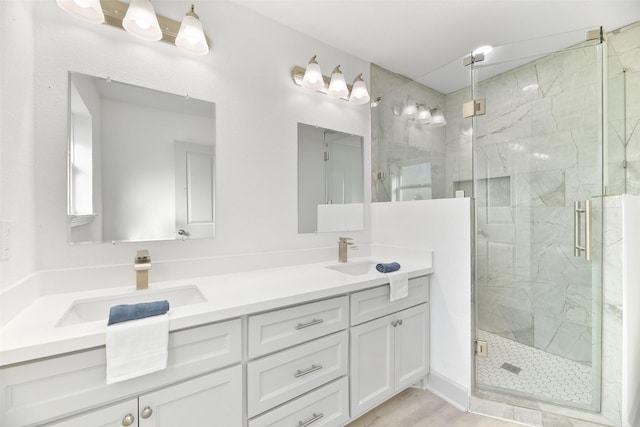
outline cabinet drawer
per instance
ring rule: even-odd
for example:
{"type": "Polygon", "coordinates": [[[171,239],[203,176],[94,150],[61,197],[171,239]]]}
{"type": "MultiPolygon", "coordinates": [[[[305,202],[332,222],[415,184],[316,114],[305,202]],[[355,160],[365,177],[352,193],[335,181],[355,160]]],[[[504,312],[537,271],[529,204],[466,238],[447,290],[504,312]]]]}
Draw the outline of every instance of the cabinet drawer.
{"type": "Polygon", "coordinates": [[[344,331],[317,340],[252,361],[247,364],[247,383],[248,417],[253,417],[275,406],[283,403],[347,373],[348,361],[348,333],[344,331]]]}
{"type": "Polygon", "coordinates": [[[355,325],[399,311],[428,301],[429,291],[429,280],[428,276],[420,277],[409,279],[409,287],[408,296],[392,302],[390,300],[390,288],[388,284],[378,287],[354,293],[351,296],[350,304],[351,318],[351,325],[355,325]]]}
{"type": "Polygon", "coordinates": [[[288,347],[292,346],[345,329],[348,325],[348,296],[340,297],[306,304],[249,317],[248,340],[249,357],[253,358],[288,347]]]}
{"type": "Polygon", "coordinates": [[[91,407],[137,394],[143,391],[211,371],[241,361],[241,319],[230,321],[206,325],[170,333],[167,369],[140,377],[113,384],[106,385],[106,353],[104,347],[41,360],[0,369],[0,425],[8,427],[26,425],[81,411],[91,407]]]}
{"type": "Polygon", "coordinates": [[[249,427],[279,427],[302,426],[316,427],[341,425],[349,420],[348,405],[348,380],[346,376],[336,381],[311,392],[282,406],[249,421],[249,427]]]}

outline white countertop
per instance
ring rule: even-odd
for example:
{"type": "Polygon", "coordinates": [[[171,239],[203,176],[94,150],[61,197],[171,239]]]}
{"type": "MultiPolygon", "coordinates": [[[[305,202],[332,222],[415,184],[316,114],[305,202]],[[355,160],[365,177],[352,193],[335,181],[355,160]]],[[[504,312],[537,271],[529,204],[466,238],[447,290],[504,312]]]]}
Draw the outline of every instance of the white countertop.
{"type": "MultiPolygon", "coordinates": [[[[149,289],[154,290],[195,284],[207,301],[170,309],[170,330],[177,330],[285,306],[360,290],[389,283],[386,275],[378,272],[373,267],[366,274],[352,275],[326,268],[338,264],[334,261],[188,279],[151,283],[149,289]]],[[[130,286],[46,295],[36,299],[0,330],[0,366],[101,346],[105,345],[106,320],[93,321],[67,326],[56,326],[74,301],[138,292],[130,286]]],[[[426,275],[433,273],[431,260],[419,261],[396,259],[410,278],[426,275]]],[[[349,260],[349,264],[373,261],[368,258],[356,258],[349,260]]]]}

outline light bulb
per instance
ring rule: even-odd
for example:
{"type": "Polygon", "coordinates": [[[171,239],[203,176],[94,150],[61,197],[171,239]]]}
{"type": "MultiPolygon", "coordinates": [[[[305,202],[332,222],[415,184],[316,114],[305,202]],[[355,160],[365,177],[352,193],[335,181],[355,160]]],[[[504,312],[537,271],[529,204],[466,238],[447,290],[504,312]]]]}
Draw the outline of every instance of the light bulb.
{"type": "Polygon", "coordinates": [[[351,93],[349,97],[349,102],[353,104],[364,104],[370,101],[370,97],[365,83],[362,78],[362,74],[358,74],[354,80],[352,87],[351,93]]]}
{"type": "Polygon", "coordinates": [[[402,117],[409,119],[414,118],[417,112],[417,105],[413,103],[409,103],[411,104],[407,104],[402,110],[402,114],[401,112],[402,117]]]}
{"type": "Polygon", "coordinates": [[[343,74],[340,69],[340,65],[338,65],[333,70],[327,94],[332,97],[339,98],[346,97],[349,93],[343,74]]]}
{"type": "Polygon", "coordinates": [[[158,20],[150,0],[132,0],[122,22],[123,28],[132,35],[138,38],[149,41],[157,41],[162,39],[162,32],[159,25],[158,20]]]}
{"type": "Polygon", "coordinates": [[[175,42],[177,46],[190,53],[200,55],[204,55],[209,52],[209,48],[199,17],[194,10],[193,4],[190,9],[186,14],[182,22],[177,36],[175,42]]]}
{"type": "Polygon", "coordinates": [[[59,7],[71,15],[85,21],[98,24],[104,22],[104,14],[99,0],[56,0],[59,7]]]}
{"type": "Polygon", "coordinates": [[[317,90],[325,88],[325,84],[320,67],[316,59],[316,54],[310,60],[306,68],[301,85],[305,88],[313,90],[317,90]]]}
{"type": "Polygon", "coordinates": [[[436,108],[437,109],[432,109],[431,112],[432,120],[430,124],[431,127],[439,127],[444,126],[446,125],[446,121],[444,115],[440,110],[436,108]]]}
{"type": "Polygon", "coordinates": [[[424,105],[420,104],[417,109],[416,119],[415,119],[417,123],[423,124],[427,124],[431,122],[432,118],[432,116],[430,110],[425,107],[424,105]]]}

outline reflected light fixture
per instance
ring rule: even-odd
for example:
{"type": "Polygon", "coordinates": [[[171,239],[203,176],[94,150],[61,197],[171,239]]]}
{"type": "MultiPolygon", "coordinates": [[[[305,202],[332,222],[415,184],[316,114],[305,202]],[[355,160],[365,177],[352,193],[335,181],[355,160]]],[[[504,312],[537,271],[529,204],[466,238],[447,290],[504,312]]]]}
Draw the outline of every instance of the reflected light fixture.
{"type": "Polygon", "coordinates": [[[336,98],[340,98],[347,101],[352,104],[364,104],[370,102],[370,97],[364,80],[361,73],[357,75],[352,85],[347,84],[339,65],[334,68],[332,72],[331,78],[324,76],[317,61],[317,57],[315,54],[310,60],[306,68],[298,66],[294,66],[291,72],[291,76],[295,84],[302,87],[320,92],[336,98]]]}
{"type": "Polygon", "coordinates": [[[432,121],[432,115],[430,109],[426,108],[425,104],[422,104],[418,105],[417,110],[415,121],[420,124],[430,124],[432,121]]]}
{"type": "Polygon", "coordinates": [[[188,52],[199,55],[205,55],[209,52],[209,48],[199,17],[194,10],[194,6],[192,3],[190,10],[185,15],[182,21],[175,43],[179,47],[188,52]]]}
{"type": "Polygon", "coordinates": [[[370,97],[364,81],[362,78],[362,74],[358,74],[354,80],[349,98],[350,103],[358,105],[367,103],[370,99],[370,97]]]}
{"type": "Polygon", "coordinates": [[[59,7],[71,15],[96,24],[103,23],[120,29],[124,29],[137,38],[152,41],[161,41],[172,44],[192,54],[203,55],[209,53],[209,43],[204,33],[200,19],[194,10],[193,4],[181,22],[177,21],[156,14],[150,0],[133,0],[129,3],[118,0],[56,0],[59,7]]]}
{"type": "Polygon", "coordinates": [[[330,83],[328,88],[327,95],[337,98],[341,98],[345,97],[349,95],[349,91],[343,74],[340,69],[340,65],[337,65],[332,72],[330,83]]]}
{"type": "Polygon", "coordinates": [[[157,41],[162,39],[162,32],[155,12],[150,0],[132,0],[122,22],[123,28],[132,35],[143,40],[152,41],[157,41]]]}
{"type": "Polygon", "coordinates": [[[59,7],[68,13],[73,16],[89,22],[99,24],[104,22],[105,18],[100,1],[101,0],[56,0],[59,7]]]}
{"type": "Polygon", "coordinates": [[[440,109],[436,108],[435,108],[431,110],[431,114],[432,118],[430,125],[432,127],[439,127],[447,125],[444,115],[440,109]]]}
{"type": "Polygon", "coordinates": [[[413,119],[417,113],[417,104],[412,103],[408,103],[402,110],[401,114],[403,118],[409,119],[413,119]]]}
{"type": "Polygon", "coordinates": [[[316,59],[317,57],[315,54],[310,60],[306,68],[302,81],[302,87],[313,90],[325,89],[325,84],[323,76],[319,65],[316,59]]]}

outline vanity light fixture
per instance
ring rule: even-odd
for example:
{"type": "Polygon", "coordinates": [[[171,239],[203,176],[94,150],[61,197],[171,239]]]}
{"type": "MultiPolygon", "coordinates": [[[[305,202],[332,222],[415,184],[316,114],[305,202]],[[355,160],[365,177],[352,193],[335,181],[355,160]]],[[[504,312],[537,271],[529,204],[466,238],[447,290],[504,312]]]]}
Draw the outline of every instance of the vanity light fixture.
{"type": "Polygon", "coordinates": [[[354,80],[349,98],[350,103],[359,105],[369,102],[370,98],[365,82],[362,78],[362,74],[358,74],[354,80]]]}
{"type": "Polygon", "coordinates": [[[318,90],[325,89],[326,84],[319,65],[317,61],[317,57],[315,54],[310,60],[305,70],[301,83],[302,87],[312,90],[318,90]]]}
{"type": "Polygon", "coordinates": [[[340,68],[340,64],[334,68],[332,73],[330,83],[328,88],[327,95],[337,98],[341,98],[345,97],[350,94],[343,74],[340,68]]]}
{"type": "Polygon", "coordinates": [[[89,22],[99,24],[104,22],[105,18],[100,0],[56,0],[59,7],[71,15],[86,21],[89,22]]]}
{"type": "Polygon", "coordinates": [[[191,9],[186,14],[182,21],[175,43],[179,47],[191,53],[199,55],[204,55],[209,52],[209,48],[199,17],[194,10],[194,5],[191,5],[191,9]]]}
{"type": "Polygon", "coordinates": [[[361,74],[357,75],[352,85],[348,85],[345,80],[339,65],[333,69],[331,78],[324,76],[317,61],[317,57],[315,54],[310,60],[306,68],[295,66],[292,71],[292,77],[295,84],[299,86],[326,94],[332,97],[340,98],[347,101],[352,104],[364,104],[370,101],[368,90],[361,74]]]}
{"type": "Polygon", "coordinates": [[[203,55],[209,53],[209,44],[202,28],[202,24],[192,5],[181,22],[170,19],[156,14],[150,0],[133,0],[129,3],[117,0],[56,0],[60,8],[72,15],[93,23],[104,23],[108,25],[123,29],[138,38],[151,41],[162,41],[173,44],[192,54],[203,55]]]}
{"type": "Polygon", "coordinates": [[[122,22],[123,28],[132,35],[143,40],[152,41],[157,41],[162,39],[162,32],[152,4],[150,0],[132,0],[122,22]]]}

